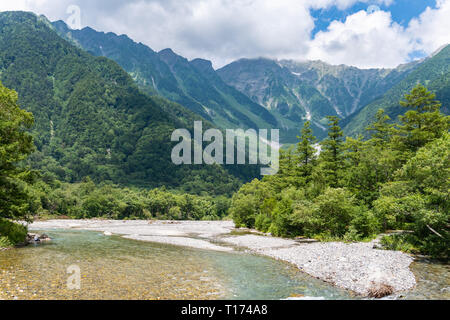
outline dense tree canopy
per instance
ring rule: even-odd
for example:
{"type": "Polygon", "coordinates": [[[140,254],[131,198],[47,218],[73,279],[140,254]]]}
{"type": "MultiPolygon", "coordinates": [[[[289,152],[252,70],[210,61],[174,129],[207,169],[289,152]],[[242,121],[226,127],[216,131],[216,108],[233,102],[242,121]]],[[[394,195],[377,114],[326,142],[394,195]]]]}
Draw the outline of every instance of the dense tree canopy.
{"type": "Polygon", "coordinates": [[[231,194],[240,186],[241,180],[253,175],[253,171],[240,167],[234,168],[219,166],[175,166],[170,159],[173,145],[170,138],[173,131],[179,128],[191,129],[195,120],[204,120],[206,130],[210,123],[180,105],[159,97],[147,95],[141,91],[131,77],[115,62],[103,57],[95,57],[64,40],[54,31],[48,21],[31,13],[17,12],[1,12],[0,17],[0,79],[5,86],[18,92],[20,105],[35,116],[35,123],[31,131],[37,149],[28,162],[35,169],[41,171],[46,181],[56,180],[75,183],[88,176],[96,182],[109,181],[115,184],[148,188],[165,186],[199,194],[231,194]],[[216,183],[217,179],[221,180],[220,184],[216,183]]]}
{"type": "Polygon", "coordinates": [[[33,118],[31,114],[21,109],[17,103],[18,97],[16,91],[6,89],[0,81],[0,218],[21,218],[26,216],[28,203],[26,183],[32,179],[33,175],[30,170],[20,165],[34,149],[32,138],[27,131],[33,124],[33,118]]]}
{"type": "Polygon", "coordinates": [[[233,197],[230,211],[237,225],[251,227],[280,236],[303,236],[328,239],[360,240],[390,229],[401,229],[410,231],[400,235],[385,237],[382,243],[391,248],[446,257],[449,253],[450,227],[450,148],[449,141],[450,118],[440,113],[440,103],[423,85],[417,85],[400,104],[409,109],[396,124],[389,123],[390,118],[381,110],[377,113],[375,121],[367,129],[371,137],[365,141],[362,136],[344,139],[337,117],[329,117],[329,137],[322,142],[320,156],[316,158],[312,148],[314,141],[307,123],[303,130],[296,150],[290,149],[281,153],[279,173],[245,185],[233,197]]]}

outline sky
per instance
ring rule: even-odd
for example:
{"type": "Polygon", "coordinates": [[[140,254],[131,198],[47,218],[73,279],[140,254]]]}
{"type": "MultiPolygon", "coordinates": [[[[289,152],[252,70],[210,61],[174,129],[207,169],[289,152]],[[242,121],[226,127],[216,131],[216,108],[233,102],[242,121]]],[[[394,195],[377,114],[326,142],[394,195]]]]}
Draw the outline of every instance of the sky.
{"type": "Polygon", "coordinates": [[[278,59],[311,60],[320,60],[333,64],[344,64],[364,68],[392,68],[404,63],[430,55],[444,45],[450,43],[450,0],[0,0],[0,11],[13,10],[24,10],[46,15],[51,21],[62,20],[75,29],[88,26],[100,31],[125,34],[135,41],[144,43],[156,51],[168,48],[189,59],[200,58],[211,60],[215,68],[219,68],[237,59],[263,57],[278,59]]]}

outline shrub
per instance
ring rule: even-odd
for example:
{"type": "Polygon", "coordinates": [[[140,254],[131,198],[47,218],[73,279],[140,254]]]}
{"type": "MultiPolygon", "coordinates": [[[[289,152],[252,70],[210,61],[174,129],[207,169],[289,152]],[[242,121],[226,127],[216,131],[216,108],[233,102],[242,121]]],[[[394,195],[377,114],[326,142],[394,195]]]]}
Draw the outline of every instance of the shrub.
{"type": "Polygon", "coordinates": [[[346,233],[345,238],[347,240],[358,241],[371,236],[375,234],[381,230],[381,227],[379,221],[372,211],[363,206],[361,206],[354,216],[350,224],[349,231],[346,233]]]}
{"type": "Polygon", "coordinates": [[[342,237],[346,234],[353,219],[361,210],[355,202],[354,198],[350,192],[341,188],[328,188],[324,193],[315,199],[312,207],[312,211],[310,214],[312,219],[307,224],[309,231],[314,234],[327,233],[334,237],[342,237]]]}
{"type": "Polygon", "coordinates": [[[278,201],[272,213],[272,222],[269,229],[269,232],[276,236],[292,236],[296,235],[293,227],[291,222],[291,218],[293,211],[293,204],[291,199],[284,197],[279,201],[278,201]]]}
{"type": "Polygon", "coordinates": [[[414,245],[414,243],[418,244],[416,238],[411,234],[396,234],[394,235],[385,236],[381,239],[381,243],[384,248],[390,250],[397,250],[409,253],[417,254],[421,251],[414,245]]]}
{"type": "Polygon", "coordinates": [[[27,234],[27,229],[24,225],[12,222],[8,220],[0,218],[0,247],[9,247],[25,241],[27,234]]]}
{"type": "Polygon", "coordinates": [[[231,206],[229,211],[237,227],[243,227],[254,228],[256,216],[260,214],[264,208],[263,205],[265,200],[273,197],[274,193],[270,184],[255,179],[255,180],[250,183],[244,185],[233,197],[231,206]]]}

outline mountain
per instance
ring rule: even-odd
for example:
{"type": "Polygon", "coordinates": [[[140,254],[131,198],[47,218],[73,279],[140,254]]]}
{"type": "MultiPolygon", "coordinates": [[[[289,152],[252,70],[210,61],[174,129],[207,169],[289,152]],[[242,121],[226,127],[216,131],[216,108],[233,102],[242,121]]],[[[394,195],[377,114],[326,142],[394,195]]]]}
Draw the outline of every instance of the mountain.
{"type": "Polygon", "coordinates": [[[291,60],[275,60],[260,58],[258,59],[242,59],[234,62],[216,71],[224,81],[238,90],[244,93],[254,101],[264,106],[274,114],[279,122],[292,132],[297,132],[306,120],[311,120],[316,135],[322,138],[326,133],[326,115],[338,115],[342,120],[380,96],[408,75],[417,66],[418,62],[411,63],[395,69],[374,69],[364,70],[343,65],[333,66],[320,61],[299,62],[291,60]]]}
{"type": "Polygon", "coordinates": [[[404,95],[419,83],[425,85],[428,89],[436,94],[437,99],[442,102],[441,113],[450,114],[450,44],[442,48],[420,63],[401,81],[390,89],[380,98],[374,101],[358,111],[343,122],[344,132],[348,135],[364,134],[364,128],[373,120],[376,113],[379,109],[384,109],[386,113],[390,116],[392,120],[396,120],[399,114],[403,114],[406,110],[399,105],[399,101],[403,99],[404,95]]]}
{"type": "Polygon", "coordinates": [[[263,107],[256,103],[234,88],[226,84],[215,72],[210,61],[199,59],[190,61],[168,49],[156,52],[141,43],[137,43],[124,35],[119,36],[113,33],[98,32],[88,27],[81,30],[72,30],[62,21],[53,22],[54,28],[61,36],[96,56],[105,56],[115,61],[127,71],[144,91],[151,94],[158,94],[172,101],[177,102],[212,122],[220,128],[270,128],[277,127],[277,122],[274,116],[263,107]]]}
{"type": "MultiPolygon", "coordinates": [[[[295,143],[299,132],[305,121],[311,120],[315,135],[319,138],[326,137],[327,123],[326,115],[338,115],[347,134],[363,133],[366,125],[372,121],[373,116],[381,105],[393,110],[390,114],[396,117],[402,110],[394,107],[398,101],[421,77],[416,75],[426,72],[422,66],[430,60],[435,60],[447,51],[445,47],[428,59],[416,61],[402,65],[394,69],[360,69],[343,65],[335,66],[319,61],[272,60],[263,58],[238,60],[218,70],[214,70],[210,61],[202,59],[189,60],[168,49],[156,52],[141,43],[136,43],[125,35],[99,32],[88,27],[81,30],[71,30],[62,20],[52,23],[53,27],[61,37],[96,56],[104,56],[117,62],[135,81],[141,90],[153,96],[158,95],[179,103],[221,128],[280,128],[281,143],[295,143]]],[[[423,78],[426,85],[434,81],[439,88],[438,97],[445,100],[448,95],[446,91],[448,78],[445,74],[446,66],[440,63],[431,79],[423,78]]]]}
{"type": "Polygon", "coordinates": [[[226,193],[239,186],[239,181],[219,166],[175,166],[171,161],[171,151],[174,144],[170,142],[171,133],[177,128],[190,128],[195,120],[202,119],[180,105],[159,97],[151,97],[140,90],[128,73],[115,62],[104,57],[96,57],[73,45],[59,36],[46,18],[23,12],[1,12],[0,17],[0,79],[4,85],[18,92],[21,107],[33,113],[36,123],[32,132],[37,149],[31,158],[31,164],[42,171],[45,179],[57,178],[64,181],[75,182],[88,176],[98,181],[108,181],[130,185],[152,187],[164,185],[174,187],[194,186],[197,192],[226,193]]]}

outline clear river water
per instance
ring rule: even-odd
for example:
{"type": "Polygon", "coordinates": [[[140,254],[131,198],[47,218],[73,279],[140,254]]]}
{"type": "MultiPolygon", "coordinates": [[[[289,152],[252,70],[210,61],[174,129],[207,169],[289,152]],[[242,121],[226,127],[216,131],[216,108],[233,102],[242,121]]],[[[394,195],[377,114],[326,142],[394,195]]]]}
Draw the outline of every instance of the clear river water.
{"type": "MultiPolygon", "coordinates": [[[[116,236],[107,237],[101,233],[89,231],[57,230],[43,231],[53,238],[52,242],[4,251],[0,251],[0,299],[284,299],[290,297],[312,297],[328,299],[356,299],[360,298],[345,290],[334,287],[322,281],[308,276],[289,264],[268,258],[239,251],[233,252],[219,252],[145,242],[126,239],[116,236]],[[81,289],[70,290],[66,284],[69,277],[68,267],[74,265],[80,268],[81,289]]],[[[450,269],[448,264],[421,261],[413,263],[411,267],[418,281],[417,287],[396,297],[411,299],[450,299],[450,269]]]]}

